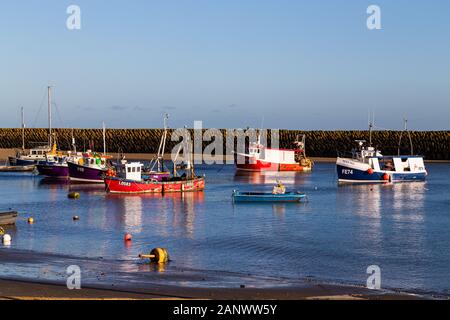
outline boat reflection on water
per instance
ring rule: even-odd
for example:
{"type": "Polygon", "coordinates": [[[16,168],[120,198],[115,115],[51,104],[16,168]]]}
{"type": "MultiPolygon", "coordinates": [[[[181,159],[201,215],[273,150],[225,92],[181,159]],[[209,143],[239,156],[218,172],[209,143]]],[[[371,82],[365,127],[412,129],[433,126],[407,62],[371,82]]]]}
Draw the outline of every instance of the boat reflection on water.
{"type": "Polygon", "coordinates": [[[423,226],[425,211],[426,182],[409,182],[407,183],[402,183],[372,184],[374,185],[361,184],[339,185],[337,191],[337,212],[344,214],[349,212],[362,218],[367,218],[359,220],[359,239],[365,239],[380,244],[381,251],[383,237],[398,238],[398,241],[405,241],[405,238],[410,238],[410,242],[409,246],[419,243],[424,233],[423,226]],[[407,235],[400,231],[406,228],[406,224],[409,231],[407,235]]]}
{"type": "Polygon", "coordinates": [[[167,194],[166,197],[171,198],[172,204],[173,215],[172,226],[175,228],[180,228],[180,230],[184,230],[185,236],[192,238],[194,234],[194,222],[196,215],[196,205],[200,204],[204,202],[204,192],[189,192],[191,193],[171,194],[167,194]]]}
{"type": "Polygon", "coordinates": [[[150,194],[132,194],[128,195],[118,194],[106,194],[109,212],[115,212],[116,222],[123,226],[123,232],[138,233],[143,231],[141,225],[152,224],[153,232],[162,236],[168,236],[175,232],[180,232],[182,229],[185,236],[192,237],[194,233],[194,225],[196,206],[204,202],[204,192],[185,192],[183,193],[150,194]]]}
{"type": "Polygon", "coordinates": [[[78,192],[93,195],[104,195],[105,193],[104,186],[99,184],[75,184],[69,183],[69,192],[78,192]]]}
{"type": "Polygon", "coordinates": [[[403,183],[397,183],[375,184],[371,185],[363,184],[343,184],[338,186],[337,193],[338,207],[347,208],[351,208],[354,213],[361,216],[365,216],[375,218],[381,218],[381,212],[383,208],[387,212],[401,215],[408,220],[422,220],[426,189],[426,182],[407,182],[403,183]]]}
{"type": "Polygon", "coordinates": [[[68,179],[63,179],[47,177],[45,177],[40,179],[39,180],[38,185],[41,187],[43,187],[51,189],[57,188],[64,187],[68,186],[70,183],[68,179]]]}
{"type": "Polygon", "coordinates": [[[284,185],[292,185],[303,184],[310,180],[311,176],[311,173],[305,172],[274,172],[270,171],[260,172],[240,171],[236,171],[234,178],[234,182],[253,184],[275,184],[278,180],[282,181],[284,185]]]}

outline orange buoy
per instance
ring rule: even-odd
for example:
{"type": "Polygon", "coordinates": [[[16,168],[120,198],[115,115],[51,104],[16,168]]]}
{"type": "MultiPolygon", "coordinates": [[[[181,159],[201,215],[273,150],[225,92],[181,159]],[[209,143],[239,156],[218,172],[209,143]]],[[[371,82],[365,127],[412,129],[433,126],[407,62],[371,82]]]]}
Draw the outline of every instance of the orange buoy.
{"type": "Polygon", "coordinates": [[[386,172],[383,176],[383,180],[388,181],[389,180],[389,176],[386,172]]]}
{"type": "Polygon", "coordinates": [[[372,168],[369,168],[367,171],[368,174],[371,175],[375,172],[374,171],[372,168]]]}
{"type": "Polygon", "coordinates": [[[131,234],[127,233],[126,235],[125,233],[124,240],[125,241],[127,242],[132,240],[132,238],[131,234]]]}

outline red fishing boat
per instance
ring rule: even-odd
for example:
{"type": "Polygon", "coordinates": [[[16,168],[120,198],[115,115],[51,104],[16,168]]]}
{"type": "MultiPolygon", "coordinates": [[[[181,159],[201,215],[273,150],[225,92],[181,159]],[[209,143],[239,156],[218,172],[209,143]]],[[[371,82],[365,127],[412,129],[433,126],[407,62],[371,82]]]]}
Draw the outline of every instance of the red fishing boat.
{"type": "Polygon", "coordinates": [[[305,135],[300,142],[297,136],[295,143],[296,149],[278,149],[268,148],[260,143],[260,138],[258,135],[258,141],[249,145],[248,153],[235,153],[235,162],[238,170],[251,171],[311,171],[313,166],[313,161],[306,157],[305,150],[305,135]]]}
{"type": "Polygon", "coordinates": [[[136,162],[125,164],[126,171],[125,173],[125,177],[120,177],[114,176],[114,172],[108,172],[104,179],[104,181],[107,192],[128,194],[145,193],[161,193],[178,192],[201,191],[204,189],[205,185],[204,177],[190,176],[186,175],[169,177],[164,177],[159,181],[146,175],[142,171],[142,163],[136,162]]]}
{"type": "MultiPolygon", "coordinates": [[[[167,134],[167,129],[166,122],[164,122],[164,132],[160,144],[157,157],[153,163],[149,171],[144,171],[142,163],[138,162],[124,163],[121,170],[108,170],[104,179],[105,187],[107,192],[128,194],[145,193],[165,193],[178,192],[201,191],[205,188],[205,181],[204,177],[196,176],[193,165],[192,155],[185,150],[190,150],[189,139],[185,139],[184,146],[180,145],[180,148],[177,153],[173,162],[173,176],[164,168],[164,151],[167,134]],[[182,164],[177,165],[177,161],[181,148],[183,148],[184,160],[182,164]],[[184,170],[183,174],[179,175],[177,171],[179,169],[184,170]],[[157,165],[156,171],[154,170],[157,165]]],[[[167,121],[167,114],[164,120],[167,121]]]]}

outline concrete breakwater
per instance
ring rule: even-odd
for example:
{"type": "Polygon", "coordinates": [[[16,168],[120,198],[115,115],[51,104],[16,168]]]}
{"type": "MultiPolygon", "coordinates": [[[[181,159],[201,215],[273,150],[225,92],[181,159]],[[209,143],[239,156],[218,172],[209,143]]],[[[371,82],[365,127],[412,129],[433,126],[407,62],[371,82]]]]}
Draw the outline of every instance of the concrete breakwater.
{"type": "MultiPolygon", "coordinates": [[[[306,134],[306,151],[308,156],[315,157],[335,157],[338,151],[343,152],[351,150],[355,145],[354,141],[358,139],[369,139],[368,131],[312,131],[290,130],[279,130],[280,148],[292,148],[297,135],[306,134]]],[[[156,153],[163,130],[159,129],[106,129],[107,152],[142,153],[156,153]]],[[[424,155],[427,160],[450,160],[450,131],[411,131],[411,137],[414,148],[414,153],[424,155]]],[[[53,129],[60,149],[71,149],[71,135],[75,136],[77,148],[81,150],[91,148],[99,151],[103,150],[102,129],[60,129],[53,129]]],[[[399,140],[401,131],[374,131],[372,137],[373,145],[378,147],[385,154],[397,154],[399,140]]],[[[0,148],[20,148],[22,144],[22,129],[0,128],[0,148]]],[[[27,128],[25,132],[25,147],[30,148],[40,143],[47,142],[48,130],[43,128],[27,128]]],[[[409,153],[409,140],[408,136],[403,135],[401,146],[402,153],[409,153]]],[[[166,149],[171,150],[179,141],[170,141],[171,130],[166,149]]],[[[222,128],[224,151],[225,153],[226,130],[222,128]]],[[[209,145],[212,141],[203,141],[203,147],[209,145]]],[[[270,144],[270,130],[268,130],[268,139],[270,144]]]]}

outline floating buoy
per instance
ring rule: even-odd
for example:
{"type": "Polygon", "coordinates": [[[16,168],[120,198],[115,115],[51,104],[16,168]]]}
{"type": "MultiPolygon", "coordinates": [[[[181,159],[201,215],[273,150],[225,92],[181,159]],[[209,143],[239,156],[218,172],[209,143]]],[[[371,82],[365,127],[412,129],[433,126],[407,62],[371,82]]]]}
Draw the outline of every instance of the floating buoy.
{"type": "Polygon", "coordinates": [[[11,243],[11,236],[9,234],[5,234],[2,236],[2,240],[3,244],[8,245],[11,243]]]}
{"type": "Polygon", "coordinates": [[[386,172],[383,176],[383,180],[388,181],[389,180],[389,176],[386,172]]]}
{"type": "Polygon", "coordinates": [[[74,217],[73,215],[73,220],[75,221],[80,219],[79,216],[75,215],[74,217]]]}
{"type": "Polygon", "coordinates": [[[368,174],[371,175],[375,172],[374,171],[372,168],[369,168],[367,171],[368,174]]]}
{"type": "Polygon", "coordinates": [[[131,234],[127,233],[126,235],[125,233],[124,240],[125,241],[131,241],[132,239],[132,238],[131,234]]]}
{"type": "Polygon", "coordinates": [[[68,198],[73,199],[78,199],[80,198],[80,194],[77,192],[71,192],[68,194],[68,198]]]}
{"type": "Polygon", "coordinates": [[[139,258],[144,259],[150,259],[151,262],[161,263],[165,263],[169,261],[169,255],[166,249],[164,248],[155,248],[149,253],[151,254],[141,254],[140,253],[139,258]]]}
{"type": "Polygon", "coordinates": [[[34,223],[34,219],[31,217],[29,217],[27,221],[28,221],[28,224],[33,224],[34,223]]]}

